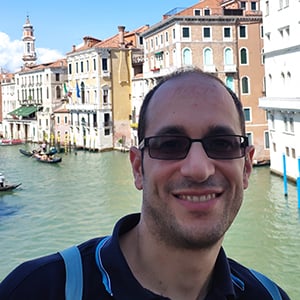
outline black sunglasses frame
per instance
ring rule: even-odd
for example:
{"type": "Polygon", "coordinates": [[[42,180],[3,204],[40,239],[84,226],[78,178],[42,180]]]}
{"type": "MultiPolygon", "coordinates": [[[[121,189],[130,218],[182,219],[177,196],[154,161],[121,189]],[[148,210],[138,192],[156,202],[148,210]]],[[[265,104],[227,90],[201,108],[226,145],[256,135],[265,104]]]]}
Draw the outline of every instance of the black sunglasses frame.
{"type": "Polygon", "coordinates": [[[246,149],[249,145],[248,137],[241,135],[220,135],[208,136],[201,139],[192,139],[186,136],[162,135],[164,136],[155,136],[145,137],[140,143],[138,147],[142,152],[146,148],[148,148],[148,153],[150,157],[154,159],[165,160],[180,160],[186,158],[190,150],[192,143],[197,142],[201,143],[205,151],[207,156],[212,159],[223,160],[228,160],[241,158],[246,155],[246,149]],[[159,139],[160,138],[179,138],[188,142],[187,146],[184,153],[182,151],[181,155],[176,155],[169,153],[170,157],[166,157],[166,153],[161,155],[153,154],[153,150],[150,144],[151,140],[159,139]],[[215,138],[222,138],[222,137],[226,138],[227,137],[231,138],[232,137],[236,138],[240,138],[240,155],[227,155],[221,156],[222,153],[212,154],[210,148],[209,150],[207,142],[215,138]]]}

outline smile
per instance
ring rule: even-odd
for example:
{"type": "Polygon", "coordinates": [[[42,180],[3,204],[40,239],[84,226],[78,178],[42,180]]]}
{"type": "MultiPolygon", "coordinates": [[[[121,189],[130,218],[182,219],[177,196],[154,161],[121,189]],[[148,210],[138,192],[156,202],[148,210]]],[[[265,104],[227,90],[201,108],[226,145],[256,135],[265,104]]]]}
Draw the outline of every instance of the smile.
{"type": "Polygon", "coordinates": [[[210,200],[214,198],[216,198],[216,194],[214,193],[210,194],[204,195],[199,196],[197,195],[178,195],[178,199],[179,198],[182,200],[190,201],[191,202],[205,202],[210,200]]]}

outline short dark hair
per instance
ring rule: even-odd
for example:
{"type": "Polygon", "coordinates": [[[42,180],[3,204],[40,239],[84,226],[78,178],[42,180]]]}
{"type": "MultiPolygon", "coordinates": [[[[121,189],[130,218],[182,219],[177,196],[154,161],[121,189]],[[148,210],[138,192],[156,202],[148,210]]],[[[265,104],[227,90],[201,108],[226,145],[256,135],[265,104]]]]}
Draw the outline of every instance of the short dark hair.
{"type": "Polygon", "coordinates": [[[184,67],[186,68],[180,68],[166,76],[161,79],[156,86],[151,89],[146,95],[142,104],[140,111],[138,129],[138,139],[139,143],[144,139],[147,123],[147,111],[150,101],[155,93],[159,88],[162,85],[166,82],[172,79],[180,77],[187,74],[198,74],[204,77],[210,78],[215,80],[219,82],[228,92],[231,96],[233,100],[237,110],[239,116],[242,133],[244,136],[245,132],[245,119],[244,114],[243,107],[241,102],[237,96],[231,89],[226,86],[222,80],[215,76],[209,73],[207,73],[198,68],[194,67],[188,67],[190,68],[184,67]]]}

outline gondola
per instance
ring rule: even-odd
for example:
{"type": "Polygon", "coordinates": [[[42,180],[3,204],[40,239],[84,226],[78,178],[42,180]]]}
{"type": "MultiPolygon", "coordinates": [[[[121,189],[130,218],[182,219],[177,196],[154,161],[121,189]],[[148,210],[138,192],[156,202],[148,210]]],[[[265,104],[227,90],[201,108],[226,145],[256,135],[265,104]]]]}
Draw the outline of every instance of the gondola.
{"type": "Polygon", "coordinates": [[[21,185],[21,183],[17,184],[5,184],[2,188],[0,185],[0,192],[2,192],[11,191],[15,189],[21,185]]]}
{"type": "MultiPolygon", "coordinates": [[[[34,150],[30,151],[23,149],[22,150],[20,147],[19,152],[22,154],[28,157],[31,157],[35,155],[36,154],[43,154],[38,151],[40,150],[34,150]]],[[[55,147],[51,147],[53,148],[50,148],[49,152],[45,153],[45,154],[49,156],[49,155],[53,155],[57,153],[57,149],[55,147]]]]}
{"type": "Polygon", "coordinates": [[[37,152],[33,151],[28,151],[20,148],[19,151],[20,153],[28,157],[34,156],[33,155],[37,152]]]}
{"type": "Polygon", "coordinates": [[[58,163],[62,161],[62,158],[60,157],[53,157],[49,155],[45,155],[35,154],[32,156],[38,161],[44,163],[58,163]]]}

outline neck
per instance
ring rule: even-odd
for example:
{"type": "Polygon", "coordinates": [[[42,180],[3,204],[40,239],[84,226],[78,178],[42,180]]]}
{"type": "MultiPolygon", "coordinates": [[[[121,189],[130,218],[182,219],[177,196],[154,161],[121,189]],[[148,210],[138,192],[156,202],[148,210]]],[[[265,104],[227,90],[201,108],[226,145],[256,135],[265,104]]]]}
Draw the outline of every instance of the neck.
{"type": "Polygon", "coordinates": [[[135,277],[143,287],[148,289],[155,293],[172,299],[199,300],[204,299],[208,292],[214,267],[221,245],[221,241],[208,249],[199,249],[195,250],[179,249],[166,246],[166,244],[159,241],[139,225],[121,237],[120,244],[125,257],[130,268],[135,277]]]}

